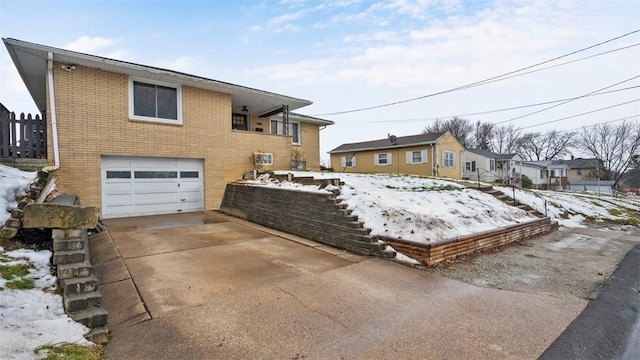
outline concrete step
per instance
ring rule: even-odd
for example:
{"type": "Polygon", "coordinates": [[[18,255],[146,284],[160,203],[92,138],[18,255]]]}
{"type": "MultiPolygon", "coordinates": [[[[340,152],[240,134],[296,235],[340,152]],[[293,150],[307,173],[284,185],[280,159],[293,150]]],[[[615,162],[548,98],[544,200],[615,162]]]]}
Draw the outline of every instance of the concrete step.
{"type": "Polygon", "coordinates": [[[53,244],[53,248],[54,252],[64,251],[83,250],[86,245],[86,239],[81,237],[80,238],[58,239],[54,239],[53,244]]]}
{"type": "Polygon", "coordinates": [[[87,258],[84,262],[65,264],[61,264],[57,266],[57,276],[59,280],[67,279],[75,277],[86,277],[92,275],[92,266],[87,258]]]}
{"type": "Polygon", "coordinates": [[[108,316],[108,312],[104,308],[100,307],[96,307],[88,309],[79,311],[69,314],[72,319],[90,328],[97,328],[102,327],[107,325],[108,316]]]}
{"type": "Polygon", "coordinates": [[[95,275],[91,274],[90,276],[82,277],[77,277],[65,279],[61,279],[60,283],[65,295],[70,294],[89,292],[95,291],[98,287],[99,282],[95,275]]]}
{"type": "Polygon", "coordinates": [[[94,291],[82,293],[69,294],[65,294],[63,298],[64,308],[67,313],[72,313],[93,308],[101,307],[101,300],[102,296],[98,289],[94,291]]]}
{"type": "Polygon", "coordinates": [[[53,257],[53,264],[56,265],[68,264],[77,263],[82,263],[88,260],[86,252],[83,248],[80,250],[74,250],[58,251],[54,252],[53,257]]]}
{"type": "Polygon", "coordinates": [[[105,344],[109,341],[110,337],[109,331],[108,330],[106,326],[102,326],[100,327],[92,328],[88,333],[84,335],[85,339],[86,339],[96,344],[100,344],[104,345],[105,344]]]}

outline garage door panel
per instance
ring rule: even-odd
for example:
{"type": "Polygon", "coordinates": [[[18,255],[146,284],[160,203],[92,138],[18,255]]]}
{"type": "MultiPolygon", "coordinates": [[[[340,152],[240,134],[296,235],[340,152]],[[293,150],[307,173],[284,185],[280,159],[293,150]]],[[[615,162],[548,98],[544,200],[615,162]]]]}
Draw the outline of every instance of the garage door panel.
{"type": "Polygon", "coordinates": [[[178,188],[178,182],[168,183],[164,181],[159,181],[155,182],[151,181],[147,181],[143,182],[135,182],[133,185],[133,193],[149,193],[172,192],[176,192],[177,194],[178,188]]]}
{"type": "Polygon", "coordinates": [[[191,191],[189,192],[180,192],[180,198],[181,202],[186,202],[184,201],[193,202],[199,202],[203,194],[199,191],[191,191]]]}
{"type": "Polygon", "coordinates": [[[174,203],[178,203],[178,193],[148,193],[146,194],[135,194],[133,199],[135,205],[142,204],[155,204],[174,203]]]}
{"type": "Polygon", "coordinates": [[[104,204],[109,205],[126,205],[131,206],[131,205],[133,201],[133,197],[131,193],[125,194],[126,193],[119,194],[115,193],[114,195],[113,193],[108,195],[105,200],[103,200],[104,204]]]}
{"type": "Polygon", "coordinates": [[[128,194],[131,194],[132,188],[131,184],[132,183],[129,182],[125,183],[108,183],[103,185],[104,187],[104,191],[106,195],[128,194]]]}
{"type": "Polygon", "coordinates": [[[173,213],[183,211],[198,211],[203,210],[203,163],[201,159],[150,158],[136,157],[116,157],[104,156],[102,160],[103,214],[104,218],[137,215],[144,215],[173,213]]]}
{"type": "Polygon", "coordinates": [[[106,167],[105,166],[110,169],[116,168],[129,169],[131,168],[131,159],[118,157],[103,157],[103,167],[106,167]]]}
{"type": "Polygon", "coordinates": [[[167,203],[162,206],[162,212],[159,212],[159,204],[136,204],[135,209],[135,214],[147,215],[165,213],[163,214],[170,213],[174,213],[178,212],[178,207],[177,203],[167,203]]]}
{"type": "Polygon", "coordinates": [[[109,205],[111,206],[104,206],[103,209],[103,215],[108,214],[130,214],[133,210],[133,209],[132,205],[121,205],[113,206],[109,205]]]}

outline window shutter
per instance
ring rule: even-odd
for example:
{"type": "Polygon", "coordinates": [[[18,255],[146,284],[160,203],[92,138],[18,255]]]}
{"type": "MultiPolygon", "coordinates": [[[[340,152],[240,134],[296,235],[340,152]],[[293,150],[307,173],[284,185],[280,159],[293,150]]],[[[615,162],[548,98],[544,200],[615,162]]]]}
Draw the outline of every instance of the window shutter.
{"type": "Polygon", "coordinates": [[[428,162],[427,157],[427,150],[422,150],[421,153],[422,163],[426,163],[428,162]]]}
{"type": "Polygon", "coordinates": [[[392,153],[387,153],[387,157],[388,161],[387,160],[387,165],[391,165],[393,163],[392,160],[392,153]]]}
{"type": "Polygon", "coordinates": [[[374,159],[374,165],[379,165],[379,159],[378,154],[375,154],[373,155],[374,159]]]}
{"type": "Polygon", "coordinates": [[[411,151],[407,151],[406,154],[406,164],[412,164],[413,162],[413,152],[411,151]]]}
{"type": "Polygon", "coordinates": [[[351,159],[352,163],[352,167],[356,167],[356,157],[354,154],[351,159]]]}
{"type": "Polygon", "coordinates": [[[476,163],[477,162],[473,161],[471,163],[471,171],[474,172],[476,171],[476,163]]]}
{"type": "Polygon", "coordinates": [[[341,166],[342,168],[346,167],[346,156],[342,156],[341,159],[341,166]]]}

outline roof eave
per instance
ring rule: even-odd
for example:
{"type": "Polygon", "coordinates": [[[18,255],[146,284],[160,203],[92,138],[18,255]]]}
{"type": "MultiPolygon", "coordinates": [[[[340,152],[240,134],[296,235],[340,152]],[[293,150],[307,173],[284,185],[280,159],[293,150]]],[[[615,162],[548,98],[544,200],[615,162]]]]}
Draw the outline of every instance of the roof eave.
{"type": "Polygon", "coordinates": [[[30,93],[39,108],[46,104],[45,89],[40,90],[41,83],[34,84],[34,80],[39,78],[44,79],[46,74],[46,66],[40,67],[38,75],[25,70],[23,62],[17,52],[18,48],[35,59],[41,59],[46,64],[47,54],[52,52],[55,62],[73,65],[78,65],[126,75],[160,81],[171,80],[180,85],[185,85],[230,94],[233,101],[243,105],[248,105],[253,98],[255,102],[250,106],[257,110],[263,99],[268,103],[287,105],[292,110],[311,105],[311,101],[215,80],[171,70],[164,69],[96,56],[58,48],[37,44],[9,38],[2,38],[13,61],[30,93]]]}
{"type": "Polygon", "coordinates": [[[340,153],[348,153],[364,151],[391,149],[403,148],[416,146],[427,145],[432,145],[436,143],[436,141],[431,141],[429,142],[425,142],[409,144],[376,147],[372,147],[360,148],[344,150],[332,150],[328,152],[329,154],[340,153]]]}

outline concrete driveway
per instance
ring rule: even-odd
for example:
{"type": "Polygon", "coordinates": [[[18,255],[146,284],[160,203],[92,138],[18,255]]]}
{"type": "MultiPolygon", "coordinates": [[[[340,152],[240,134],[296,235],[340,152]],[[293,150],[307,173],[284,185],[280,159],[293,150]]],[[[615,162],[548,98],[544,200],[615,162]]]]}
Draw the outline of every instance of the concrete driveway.
{"type": "Polygon", "coordinates": [[[95,272],[102,281],[103,306],[109,311],[109,327],[114,336],[105,349],[110,359],[409,359],[536,359],[586,307],[587,301],[577,298],[534,294],[478,287],[385,260],[362,257],[213,212],[199,213],[105,220],[108,230],[90,238],[95,272]]]}

